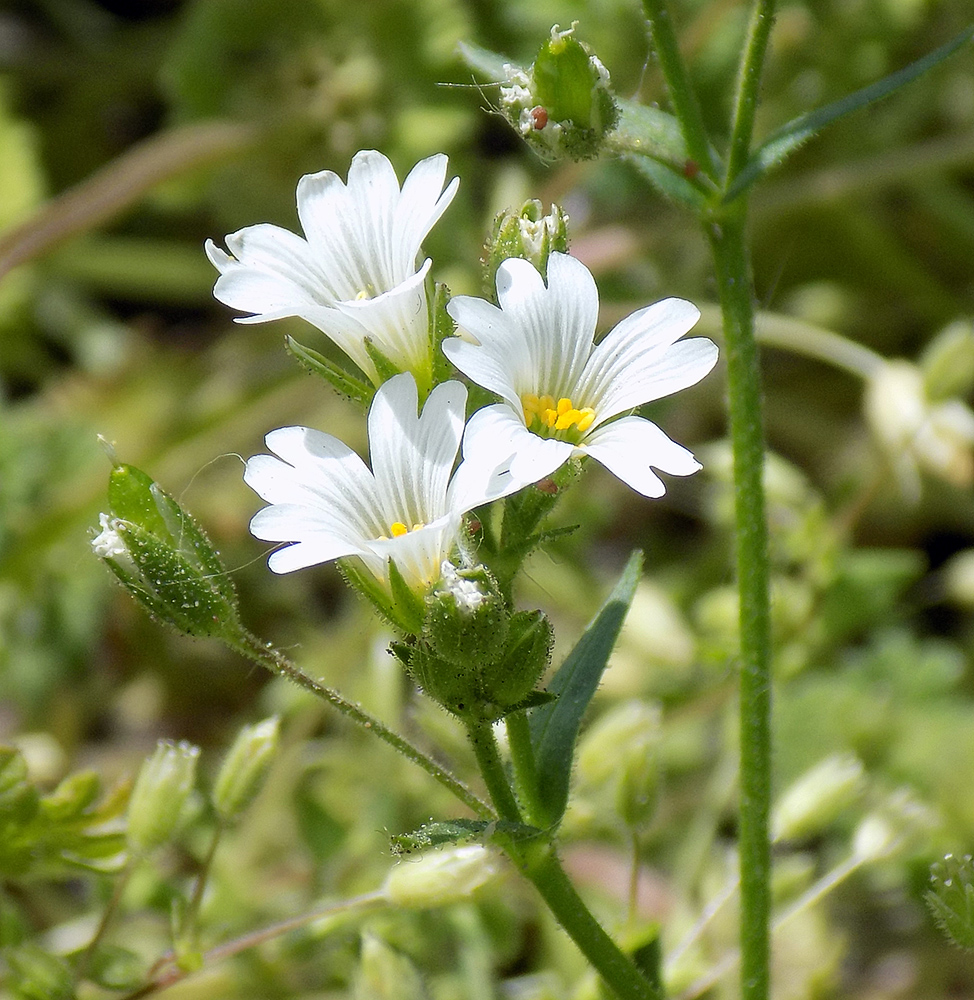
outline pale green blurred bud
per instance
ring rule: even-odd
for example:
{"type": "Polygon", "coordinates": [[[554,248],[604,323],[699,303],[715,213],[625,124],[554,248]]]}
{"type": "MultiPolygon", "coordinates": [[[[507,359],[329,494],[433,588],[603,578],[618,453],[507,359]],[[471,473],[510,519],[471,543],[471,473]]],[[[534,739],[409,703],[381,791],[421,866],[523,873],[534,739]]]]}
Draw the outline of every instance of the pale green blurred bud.
{"type": "Polygon", "coordinates": [[[603,715],[585,734],[580,743],[578,755],[578,775],[587,783],[598,786],[612,785],[614,808],[627,827],[636,828],[646,825],[651,819],[655,809],[659,779],[658,753],[660,742],[661,709],[658,704],[632,700],[615,706],[603,715]]]}
{"type": "Polygon", "coordinates": [[[930,872],[930,888],[925,894],[925,900],[940,928],[958,946],[969,951],[974,951],[974,860],[969,854],[959,857],[947,853],[942,862],[933,863],[930,872]]]}
{"type": "Polygon", "coordinates": [[[401,861],[390,872],[381,891],[390,904],[406,908],[422,909],[439,907],[468,900],[472,893],[495,878],[500,870],[496,854],[484,846],[476,844],[431,851],[417,860],[401,861]]]}
{"type": "Polygon", "coordinates": [[[576,21],[572,27],[562,32],[556,24],[540,50],[533,66],[527,71],[510,65],[506,65],[507,78],[500,87],[500,107],[524,138],[544,159],[553,160],[566,156],[574,160],[589,159],[600,154],[606,133],[614,129],[619,119],[619,111],[609,89],[609,74],[597,57],[590,54],[574,36],[576,21]]]}
{"type": "Polygon", "coordinates": [[[504,260],[515,257],[529,260],[542,275],[546,275],[547,262],[552,251],[565,253],[568,249],[568,216],[558,205],[552,204],[550,214],[544,215],[541,201],[533,199],[524,203],[520,209],[509,209],[495,216],[492,232],[485,245],[484,262],[484,284],[488,295],[493,297],[497,269],[504,260]]]}
{"type": "Polygon", "coordinates": [[[193,788],[197,762],[200,751],[198,747],[183,741],[177,744],[163,740],[158,743],[155,753],[144,762],[137,777],[129,803],[128,814],[127,838],[131,851],[142,856],[165,843],[172,835],[179,822],[181,813],[193,788]]]}
{"type": "Polygon", "coordinates": [[[941,402],[932,401],[927,397],[924,375],[917,366],[901,360],[894,360],[881,365],[866,385],[865,414],[872,431],[888,456],[899,479],[901,489],[908,499],[917,500],[920,491],[919,468],[923,469],[957,486],[968,486],[974,483],[974,413],[959,399],[954,398],[941,402]]]}
{"type": "Polygon", "coordinates": [[[279,721],[277,717],[272,717],[252,725],[245,726],[238,735],[223,761],[215,781],[212,794],[213,805],[220,819],[225,823],[233,822],[244,812],[261,788],[279,746],[279,721]]]}
{"type": "Polygon", "coordinates": [[[772,816],[772,835],[774,840],[801,840],[817,834],[826,829],[839,815],[859,798],[865,789],[865,774],[861,762],[852,755],[832,755],[819,762],[795,781],[782,795],[774,808],[772,816]]]}
{"type": "Polygon", "coordinates": [[[919,362],[923,375],[927,398],[935,403],[955,397],[965,398],[974,387],[974,324],[969,320],[958,320],[945,327],[926,347],[919,362]]]}
{"type": "Polygon", "coordinates": [[[929,833],[937,824],[937,818],[930,808],[920,802],[907,789],[899,789],[891,794],[876,810],[865,817],[853,835],[853,854],[863,862],[876,861],[894,854],[912,851],[923,845],[929,833]]]}
{"type": "Polygon", "coordinates": [[[966,549],[954,555],[944,566],[941,571],[945,594],[947,598],[959,605],[968,608],[974,608],[974,549],[966,549]]]}
{"type": "Polygon", "coordinates": [[[110,512],[99,515],[100,532],[91,539],[93,553],[103,560],[130,594],[157,618],[192,636],[219,637],[232,643],[242,636],[235,589],[213,546],[195,520],[149,476],[132,466],[115,463],[110,477],[108,493],[110,512]]]}
{"type": "Polygon", "coordinates": [[[409,958],[372,934],[363,934],[359,969],[355,979],[354,1000],[426,1000],[427,995],[419,973],[409,958]]]}

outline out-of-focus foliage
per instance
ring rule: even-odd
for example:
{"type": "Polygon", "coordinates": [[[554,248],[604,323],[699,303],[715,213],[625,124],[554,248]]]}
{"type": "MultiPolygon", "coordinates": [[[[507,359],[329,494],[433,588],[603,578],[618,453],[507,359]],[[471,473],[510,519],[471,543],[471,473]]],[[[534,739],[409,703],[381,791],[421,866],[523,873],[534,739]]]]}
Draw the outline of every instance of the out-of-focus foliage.
{"type": "MultiPolygon", "coordinates": [[[[678,294],[706,307],[715,296],[707,249],[688,217],[662,202],[624,161],[543,165],[491,111],[497,88],[475,85],[454,52],[461,39],[529,64],[553,24],[579,20],[579,35],[608,68],[616,94],[666,105],[636,2],[523,0],[145,0],[20,0],[0,10],[0,250],[46,201],[117,163],[140,142],[190,124],[245,123],[249,138],[201,163],[191,157],[94,228],[51,245],[0,279],[0,741],[14,747],[0,776],[0,944],[7,950],[0,996],[70,996],[62,960],[89,942],[114,884],[108,874],[66,878],[64,864],[96,860],[92,836],[120,837],[95,787],[119,788],[162,737],[201,744],[202,790],[240,727],[271,714],[280,716],[282,748],[263,791],[221,842],[199,913],[200,950],[323,904],[376,890],[393,864],[388,836],[456,815],[450,797],[424,775],[302,693],[266,678],[220,647],[162,631],[135,606],[89,551],[109,468],[95,435],[101,433],[195,513],[234,576],[244,622],[373,713],[463,762],[468,751],[454,721],[415,696],[385,648],[389,640],[329,567],[273,578],[246,526],[258,503],[240,473],[268,429],[293,423],[320,427],[362,448],[359,414],[295,365],[282,348],[286,333],[330,357],[328,342],[297,320],[241,327],[214,301],[202,241],[260,221],[295,228],[294,187],[300,174],[329,167],[343,175],[356,149],[380,147],[403,175],[419,157],[443,150],[462,181],[457,199],[424,246],[453,293],[480,293],[480,249],[497,212],[535,198],[567,209],[572,249],[599,278],[603,328],[650,300],[678,294]],[[48,817],[27,874],[17,836],[48,817]]],[[[974,635],[961,561],[974,549],[974,483],[939,478],[919,461],[920,496],[905,496],[895,463],[868,426],[861,378],[775,346],[764,352],[775,600],[777,763],[780,793],[830,755],[854,755],[864,766],[863,791],[812,836],[777,847],[776,894],[781,911],[846,858],[870,856],[825,903],[801,913],[776,941],[778,995],[939,998],[974,991],[972,966],[943,940],[923,905],[929,862],[974,843],[974,635]]],[[[706,904],[734,879],[726,860],[734,832],[734,623],[728,462],[720,381],[647,408],[704,461],[704,471],[650,504],[593,467],[557,507],[553,526],[581,525],[534,556],[518,598],[555,622],[557,666],[634,546],[647,551],[647,573],[595,704],[598,714],[637,698],[659,713],[652,749],[652,820],[638,828],[637,923],[664,922],[663,969],[677,993],[734,948],[733,906],[724,907],[686,951],[677,947],[706,904]]],[[[878,106],[836,124],[754,191],[752,233],[757,298],[768,313],[835,331],[888,357],[917,361],[941,331],[974,317],[974,65],[966,52],[878,106]]],[[[510,876],[460,906],[327,917],[205,968],[180,987],[182,997],[370,997],[398,982],[404,995],[465,998],[594,996],[576,951],[510,876]]],[[[966,0],[827,0],[780,5],[759,116],[761,134],[930,52],[970,21],[966,0]]],[[[200,798],[169,846],[131,873],[108,942],[120,950],[116,969],[92,970],[96,982],[126,988],[135,951],[147,967],[170,947],[173,901],[186,899],[209,846],[214,817],[200,798]]],[[[631,827],[616,814],[620,795],[581,781],[564,820],[566,864],[613,931],[626,925],[631,827]]],[[[710,125],[724,122],[747,5],[683,0],[672,11],[710,125]]],[[[700,328],[717,335],[708,309],[700,328]]]]}

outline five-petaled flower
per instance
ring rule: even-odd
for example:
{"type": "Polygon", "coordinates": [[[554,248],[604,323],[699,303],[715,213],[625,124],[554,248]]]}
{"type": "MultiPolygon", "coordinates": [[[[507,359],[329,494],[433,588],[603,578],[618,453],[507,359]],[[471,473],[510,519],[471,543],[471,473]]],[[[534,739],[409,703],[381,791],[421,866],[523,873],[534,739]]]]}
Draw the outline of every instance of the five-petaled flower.
{"type": "Polygon", "coordinates": [[[444,351],[455,366],[473,381],[500,396],[503,401],[479,410],[469,421],[464,442],[465,455],[488,452],[509,457],[512,480],[519,487],[546,478],[574,455],[590,455],[638,492],[649,497],[660,497],[666,489],[654,469],[683,477],[701,468],[690,452],[670,439],[652,421],[633,415],[620,416],[635,407],[695,384],[712,369],[717,359],[717,347],[704,337],[680,341],[699,318],[699,311],[687,301],[671,297],[639,310],[620,322],[597,346],[592,343],[598,316],[598,293],[592,275],[580,261],[560,252],[550,254],[546,282],[530,262],[514,257],[503,262],[496,273],[499,307],[473,296],[456,296],[447,306],[462,335],[444,342],[444,351]]]}
{"type": "Polygon", "coordinates": [[[459,183],[456,178],[443,190],[448,158],[440,153],[418,162],[400,187],[390,160],[375,150],[358,151],[349,166],[347,187],[336,173],[327,170],[301,177],[297,189],[297,210],[305,239],[270,223],[247,227],[225,237],[229,254],[207,241],[207,256],[220,272],[213,295],[226,305],[254,315],[237,318],[240,323],[255,323],[296,316],[307,320],[331,338],[377,385],[381,381],[365,346],[367,339],[400,370],[410,370],[428,388],[432,363],[429,306],[426,288],[430,259],[416,269],[422,241],[452,201],[459,183]]]}
{"type": "Polygon", "coordinates": [[[443,382],[433,389],[417,417],[418,389],[411,372],[391,377],[377,390],[368,417],[371,471],[354,451],[332,435],[302,427],[285,427],[270,432],[264,440],[274,455],[257,455],[247,462],[244,480],[269,504],[251,520],[251,532],[262,540],[292,543],[271,553],[268,566],[281,574],[344,557],[358,557],[379,582],[388,584],[389,560],[393,560],[407,585],[416,592],[424,592],[441,578],[441,567],[457,546],[462,515],[473,508],[511,491],[506,467],[464,453],[464,461],[450,478],[464,428],[465,387],[457,381],[443,382]]]}

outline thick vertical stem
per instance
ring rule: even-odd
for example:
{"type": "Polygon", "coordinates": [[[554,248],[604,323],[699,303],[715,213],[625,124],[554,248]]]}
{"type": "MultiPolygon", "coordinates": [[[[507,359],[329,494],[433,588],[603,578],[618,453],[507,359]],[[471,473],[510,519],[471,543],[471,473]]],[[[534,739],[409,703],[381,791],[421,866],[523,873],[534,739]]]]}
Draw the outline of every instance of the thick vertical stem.
{"type": "Polygon", "coordinates": [[[494,805],[500,818],[514,822],[521,822],[522,817],[502,763],[491,724],[487,722],[467,723],[467,731],[477,762],[494,805]]]}
{"type": "Polygon", "coordinates": [[[754,315],[750,269],[746,245],[744,202],[740,201],[706,227],[715,261],[724,323],[735,484],[736,548],[740,610],[740,828],[742,996],[745,1000],[767,1000],[769,985],[770,846],[768,833],[771,785],[771,705],[769,571],[763,477],[764,448],[760,376],[754,330],[754,315]]]}

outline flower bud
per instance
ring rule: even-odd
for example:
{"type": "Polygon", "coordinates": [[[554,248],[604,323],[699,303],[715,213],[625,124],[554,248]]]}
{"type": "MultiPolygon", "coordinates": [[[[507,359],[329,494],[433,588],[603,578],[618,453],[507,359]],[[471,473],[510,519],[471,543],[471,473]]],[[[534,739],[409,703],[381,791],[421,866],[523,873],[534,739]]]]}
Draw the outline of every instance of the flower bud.
{"type": "Polygon", "coordinates": [[[819,762],[795,781],[783,794],[774,809],[772,817],[772,834],[774,840],[800,840],[816,834],[828,827],[836,818],[862,794],[865,784],[864,770],[860,761],[852,755],[833,755],[819,762]]]}
{"type": "Polygon", "coordinates": [[[212,799],[215,810],[222,821],[228,823],[235,821],[249,805],[260,790],[277,750],[279,741],[279,721],[277,717],[273,717],[242,728],[223,761],[214,783],[212,799]]]}
{"type": "Polygon", "coordinates": [[[553,632],[550,622],[540,610],[517,612],[511,617],[506,648],[503,658],[493,663],[485,665],[483,672],[483,685],[485,697],[494,704],[505,709],[510,709],[522,702],[533,691],[548,667],[553,643],[553,632]]]}
{"type": "Polygon", "coordinates": [[[143,855],[160,846],[170,838],[180,819],[180,815],[193,787],[200,748],[186,742],[175,743],[163,740],[158,743],[155,753],[143,763],[135,783],[129,803],[127,837],[130,848],[137,854],[143,855]]]}
{"type": "Polygon", "coordinates": [[[890,361],[880,367],[867,386],[865,412],[874,433],[888,454],[897,472],[903,492],[914,499],[919,493],[918,466],[957,486],[966,486],[974,482],[974,414],[961,400],[954,398],[940,402],[932,401],[927,397],[924,376],[918,367],[905,361],[890,361]]]}
{"type": "Polygon", "coordinates": [[[467,900],[474,891],[493,879],[499,871],[497,857],[490,849],[478,844],[441,849],[429,852],[417,860],[401,861],[390,872],[381,891],[389,902],[400,907],[422,909],[448,905],[467,900]]]}
{"type": "Polygon", "coordinates": [[[933,863],[930,872],[930,888],[925,895],[925,899],[938,925],[956,945],[969,951],[974,951],[974,860],[969,854],[962,857],[947,853],[942,862],[933,863]]]}
{"type": "Polygon", "coordinates": [[[926,347],[920,360],[927,398],[935,402],[956,398],[965,398],[974,387],[974,324],[969,320],[960,320],[948,325],[926,347]]]}
{"type": "Polygon", "coordinates": [[[363,934],[359,969],[355,979],[354,1000],[423,1000],[427,995],[420,974],[407,956],[393,948],[373,934],[363,934]]]}
{"type": "Polygon", "coordinates": [[[658,704],[632,700],[615,706],[599,719],[585,734],[579,746],[578,761],[579,776],[588,783],[597,786],[611,785],[615,810],[628,828],[638,828],[648,823],[655,809],[659,770],[657,757],[660,740],[661,713],[658,704]]]}
{"type": "Polygon", "coordinates": [[[507,636],[509,614],[493,578],[483,565],[472,569],[458,569],[445,560],[441,567],[442,578],[427,598],[423,634],[431,649],[437,656],[449,663],[462,667],[496,661],[503,653],[507,636]]]}
{"type": "Polygon", "coordinates": [[[876,861],[899,852],[914,850],[925,841],[929,832],[938,822],[929,808],[914,798],[908,790],[901,789],[892,793],[876,810],[865,817],[853,835],[853,854],[864,862],[876,861]]]}
{"type": "Polygon", "coordinates": [[[568,252],[567,214],[558,206],[553,204],[549,215],[544,215],[541,201],[534,199],[525,202],[520,209],[509,209],[495,216],[492,232],[485,245],[484,264],[484,283],[489,297],[495,293],[497,269],[502,261],[513,256],[529,260],[541,274],[545,276],[548,257],[552,251],[568,252]]]}
{"type": "Polygon", "coordinates": [[[615,128],[619,118],[619,111],[610,94],[608,72],[596,56],[590,54],[574,37],[576,21],[569,30],[562,31],[555,25],[548,40],[543,44],[531,69],[527,71],[506,64],[507,79],[500,88],[501,108],[522,135],[543,158],[552,160],[565,156],[575,160],[594,158],[601,150],[605,134],[615,128]]]}
{"type": "Polygon", "coordinates": [[[212,636],[233,642],[242,635],[234,587],[211,543],[193,518],[180,507],[174,499],[144,473],[131,466],[116,464],[109,481],[110,514],[102,513],[99,518],[101,531],[92,538],[92,550],[102,559],[128,591],[155,617],[192,636],[212,636]]]}

